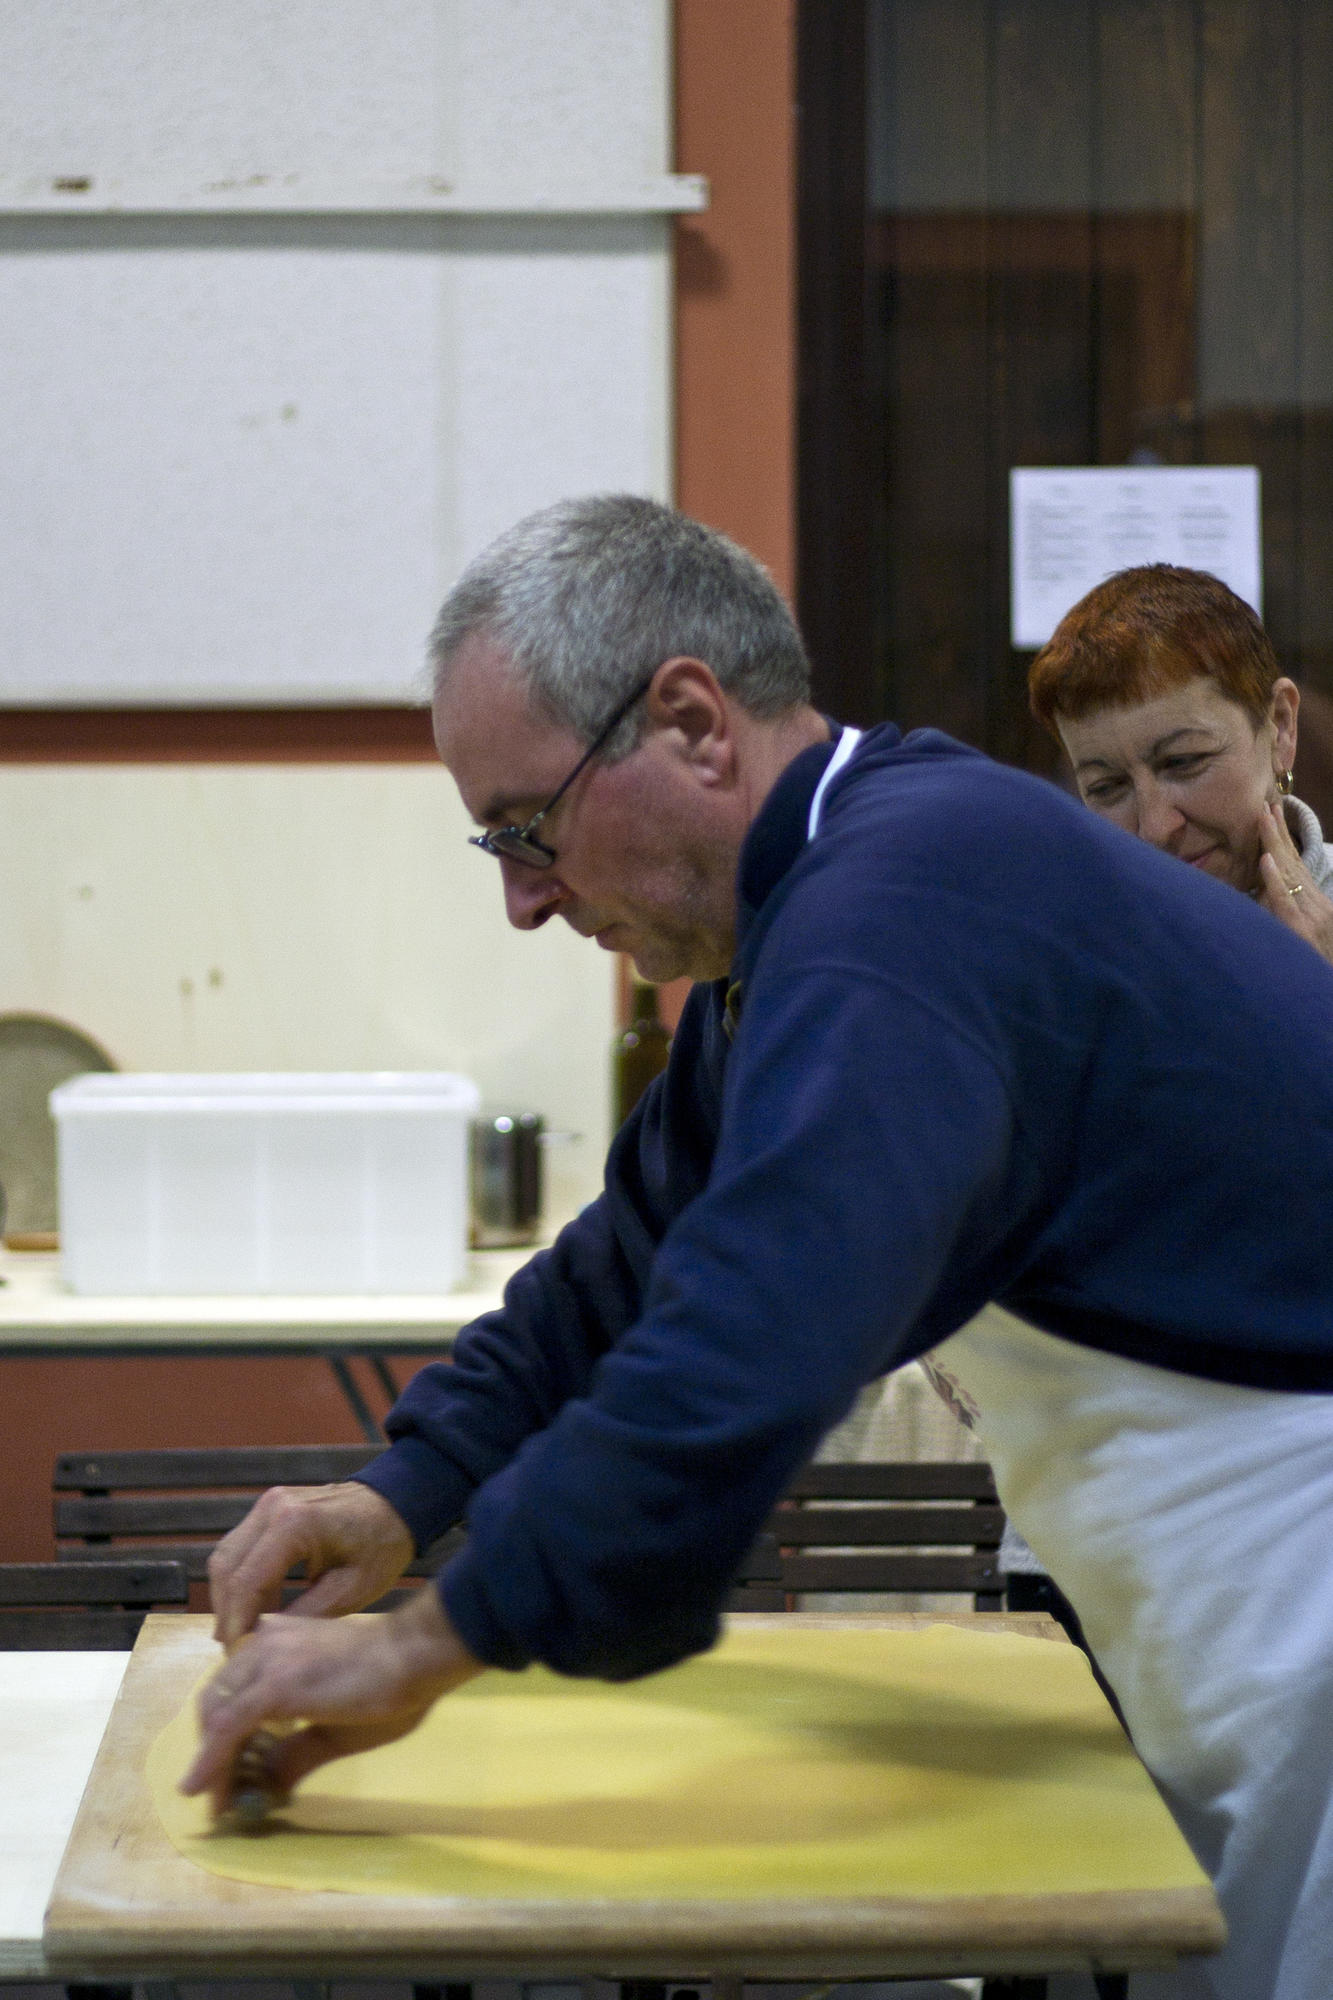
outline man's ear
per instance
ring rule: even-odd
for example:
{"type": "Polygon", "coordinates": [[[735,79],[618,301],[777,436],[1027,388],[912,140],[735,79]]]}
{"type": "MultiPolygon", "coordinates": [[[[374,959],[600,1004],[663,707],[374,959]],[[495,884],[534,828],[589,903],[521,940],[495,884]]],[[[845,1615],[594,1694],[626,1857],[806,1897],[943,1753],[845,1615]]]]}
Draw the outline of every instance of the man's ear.
{"type": "Polygon", "coordinates": [[[691,656],[676,656],[665,661],[657,671],[645,700],[651,726],[667,734],[672,750],[708,784],[727,782],[735,775],[736,743],[730,704],[713,671],[703,662],[691,656]]]}

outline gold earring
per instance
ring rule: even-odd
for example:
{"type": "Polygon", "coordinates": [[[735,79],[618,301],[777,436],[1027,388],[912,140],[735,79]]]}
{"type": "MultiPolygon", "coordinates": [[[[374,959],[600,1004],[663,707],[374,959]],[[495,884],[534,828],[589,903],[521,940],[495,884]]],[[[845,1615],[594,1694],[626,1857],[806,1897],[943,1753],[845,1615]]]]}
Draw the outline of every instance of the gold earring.
{"type": "Polygon", "coordinates": [[[1287,769],[1278,777],[1278,792],[1284,796],[1290,795],[1293,789],[1294,779],[1291,769],[1287,769]]]}

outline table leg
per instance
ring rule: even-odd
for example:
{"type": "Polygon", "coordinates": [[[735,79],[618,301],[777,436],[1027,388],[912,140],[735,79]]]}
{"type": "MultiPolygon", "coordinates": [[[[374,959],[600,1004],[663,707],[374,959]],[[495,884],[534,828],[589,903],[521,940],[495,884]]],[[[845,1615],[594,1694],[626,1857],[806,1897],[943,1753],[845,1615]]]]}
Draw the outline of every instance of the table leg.
{"type": "Polygon", "coordinates": [[[398,1382],[384,1357],[376,1352],[366,1356],[391,1405],[397,1401],[401,1392],[398,1382]]]}
{"type": "Polygon", "coordinates": [[[361,1393],[344,1356],[327,1353],[326,1358],[344,1396],[358,1422],[367,1441],[378,1446],[385,1443],[384,1433],[361,1393]]]}

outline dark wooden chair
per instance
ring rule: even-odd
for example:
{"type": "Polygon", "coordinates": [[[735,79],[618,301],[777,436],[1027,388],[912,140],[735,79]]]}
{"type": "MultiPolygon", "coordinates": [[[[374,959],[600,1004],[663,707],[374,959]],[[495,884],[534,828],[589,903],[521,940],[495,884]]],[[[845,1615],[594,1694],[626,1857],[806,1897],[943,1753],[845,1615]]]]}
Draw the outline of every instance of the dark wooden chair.
{"type": "MultiPolygon", "coordinates": [[[[988,1466],[974,1462],[813,1464],[799,1474],[741,1566],[730,1609],[782,1612],[807,1593],[963,1593],[981,1610],[1002,1607],[996,1556],[1004,1521],[988,1466]]],[[[377,1455],[373,1445],[337,1445],[63,1453],[53,1474],[55,1527],[60,1558],[85,1562],[152,1554],[181,1563],[192,1582],[202,1582],[212,1546],[243,1518],[259,1492],[274,1484],[320,1484],[349,1477],[377,1455]]],[[[427,1576],[459,1542],[457,1529],[411,1566],[410,1575],[427,1576]]]]}
{"type": "Polygon", "coordinates": [[[833,1463],[815,1461],[798,1475],[768,1525],[779,1547],[779,1570],[783,1589],[795,1599],[810,1594],[942,1594],[971,1596],[976,1610],[1001,1610],[1003,1589],[997,1558],[1005,1521],[989,1465],[978,1461],[833,1463]]]}
{"type": "Polygon", "coordinates": [[[131,1560],[122,1556],[113,1562],[0,1563],[0,1650],[130,1650],[148,1610],[186,1607],[189,1582],[181,1565],[170,1560],[131,1560]]]}
{"type": "Polygon", "coordinates": [[[191,1581],[205,1578],[208,1554],[219,1538],[243,1519],[260,1491],[274,1484],[320,1484],[347,1478],[377,1455],[376,1446],[347,1446],[186,1449],[61,1453],[53,1475],[55,1533],[61,1558],[87,1561],[123,1557],[127,1543],[183,1564],[191,1581]]]}
{"type": "MultiPolygon", "coordinates": [[[[274,1485],[322,1484],[347,1478],[375,1458],[382,1447],[368,1445],[230,1447],[63,1453],[57,1458],[53,1477],[55,1530],[59,1560],[84,1563],[123,1560],[128,1553],[165,1558],[180,1564],[190,1582],[199,1587],[206,1581],[208,1556],[219,1539],[242,1520],[261,1492],[274,1485]]],[[[455,1532],[410,1566],[408,1575],[417,1578],[431,1574],[460,1538],[455,1532]]],[[[402,1597],[395,1591],[378,1608],[402,1597]]]]}

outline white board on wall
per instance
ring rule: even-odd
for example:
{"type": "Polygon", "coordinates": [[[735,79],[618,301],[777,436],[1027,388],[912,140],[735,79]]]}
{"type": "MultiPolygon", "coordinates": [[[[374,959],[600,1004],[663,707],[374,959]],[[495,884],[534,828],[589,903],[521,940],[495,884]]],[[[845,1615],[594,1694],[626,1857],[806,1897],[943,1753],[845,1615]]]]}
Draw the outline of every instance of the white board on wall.
{"type": "Polygon", "coordinates": [[[670,473],[667,13],[663,0],[396,0],[370,9],[360,0],[124,0],[114,10],[55,0],[0,14],[0,126],[11,140],[0,183],[0,704],[399,702],[419,698],[423,641],[442,593],[471,554],[519,515],[564,493],[620,488],[667,495],[670,473]]]}

